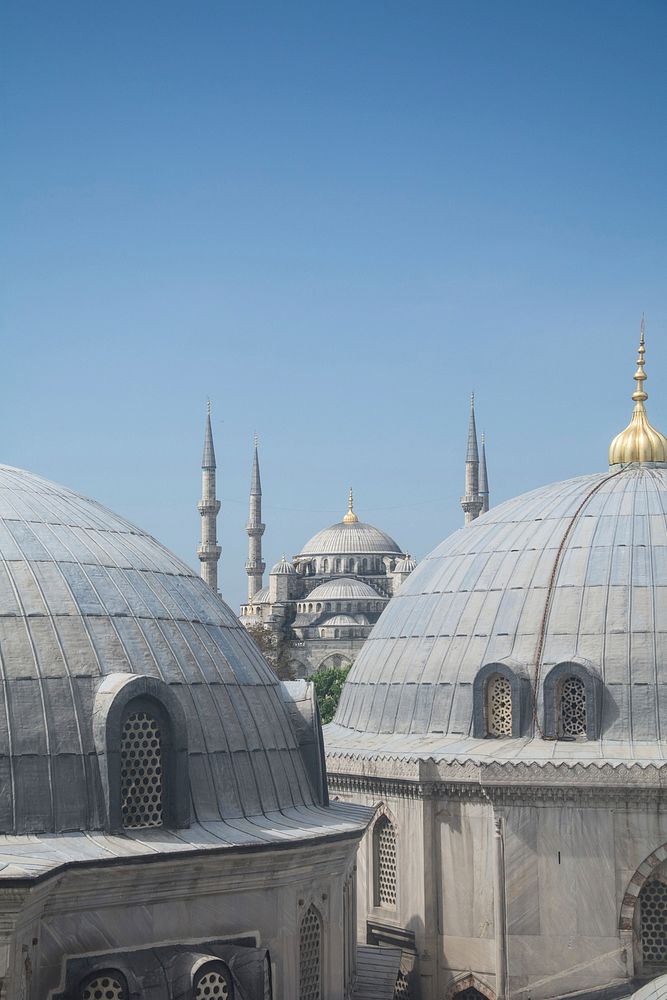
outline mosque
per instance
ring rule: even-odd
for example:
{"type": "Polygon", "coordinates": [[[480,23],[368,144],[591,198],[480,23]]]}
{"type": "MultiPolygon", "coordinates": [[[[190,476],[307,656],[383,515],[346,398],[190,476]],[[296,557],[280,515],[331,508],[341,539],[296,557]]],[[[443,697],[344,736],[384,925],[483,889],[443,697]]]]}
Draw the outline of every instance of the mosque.
{"type": "MultiPolygon", "coordinates": [[[[0,997],[13,1000],[349,1000],[356,979],[356,852],[373,810],[329,799],[318,710],[310,683],[280,683],[233,612],[206,583],[153,538],[95,502],[28,472],[0,465],[0,775],[0,997]]],[[[203,551],[215,554],[217,541],[209,538],[203,551]]]]}
{"type": "Polygon", "coordinates": [[[667,439],[648,423],[644,332],[642,324],[631,422],[610,444],[608,469],[536,489],[473,518],[425,557],[389,603],[350,670],[334,722],[324,729],[330,794],[350,804],[378,806],[358,858],[358,940],[401,949],[395,996],[426,1000],[532,1000],[569,996],[610,998],[630,995],[635,985],[667,970],[667,439]]]}
{"type": "MultiPolygon", "coordinates": [[[[347,511],[339,522],[317,532],[291,561],[284,556],[270,571],[268,587],[262,583],[266,565],[262,557],[262,537],[266,528],[262,520],[262,491],[257,443],[255,439],[247,529],[249,547],[246,571],[248,578],[248,600],[240,609],[240,622],[252,631],[259,626],[279,642],[291,675],[302,678],[332,666],[348,667],[353,663],[392,596],[396,595],[417,564],[386,532],[360,520],[354,510],[353,491],[349,491],[347,511]]],[[[204,579],[217,590],[217,565],[221,551],[217,543],[217,517],[221,504],[216,498],[216,462],[209,411],[207,417],[202,464],[202,498],[197,505],[202,517],[202,533],[198,554],[204,579]]],[[[473,396],[470,411],[465,471],[465,491],[461,501],[466,524],[489,509],[489,490],[484,437],[478,449],[473,396]]]]}

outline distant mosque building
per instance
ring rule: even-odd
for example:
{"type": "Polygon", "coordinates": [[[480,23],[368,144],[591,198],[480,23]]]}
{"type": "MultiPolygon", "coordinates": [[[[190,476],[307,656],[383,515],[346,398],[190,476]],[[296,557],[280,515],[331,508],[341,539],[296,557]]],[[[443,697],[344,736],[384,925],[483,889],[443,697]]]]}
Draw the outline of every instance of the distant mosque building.
{"type": "Polygon", "coordinates": [[[347,677],[335,719],[324,731],[330,789],[342,800],[379,807],[359,853],[359,940],[402,950],[395,996],[415,1000],[535,1000],[569,996],[606,998],[628,996],[638,983],[667,972],[667,438],[648,423],[642,323],[631,422],[610,444],[607,469],[539,488],[482,513],[484,480],[475,479],[477,454],[473,420],[463,504],[467,522],[423,559],[382,615],[347,677]]]}
{"type": "MultiPolygon", "coordinates": [[[[353,663],[389,601],[394,596],[416,567],[416,561],[384,531],[360,520],[354,510],[353,491],[349,491],[347,511],[340,521],[316,533],[291,561],[284,556],[270,571],[268,586],[264,586],[265,563],[262,554],[262,539],[266,527],[262,520],[262,491],[257,441],[255,437],[252,466],[247,530],[248,538],[248,600],[240,609],[240,621],[247,628],[263,627],[273,636],[285,662],[296,677],[306,677],[319,670],[334,666],[348,667],[353,663]]],[[[202,468],[202,498],[197,505],[202,517],[199,553],[202,577],[216,590],[217,586],[217,564],[222,550],[217,543],[217,516],[221,505],[215,496],[216,467],[209,408],[206,424],[202,468]]],[[[484,437],[479,454],[473,396],[471,400],[465,470],[465,489],[461,504],[467,524],[489,509],[489,492],[484,437]]]]}

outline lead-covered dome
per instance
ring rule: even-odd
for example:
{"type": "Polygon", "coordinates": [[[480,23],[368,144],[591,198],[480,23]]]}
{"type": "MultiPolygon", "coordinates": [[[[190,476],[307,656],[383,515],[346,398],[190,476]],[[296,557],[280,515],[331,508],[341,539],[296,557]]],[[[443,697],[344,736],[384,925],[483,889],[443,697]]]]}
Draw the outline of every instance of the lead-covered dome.
{"type": "Polygon", "coordinates": [[[316,533],[301,549],[299,556],[365,554],[394,555],[402,553],[400,547],[389,535],[372,525],[359,521],[345,523],[341,521],[316,533]]]}
{"type": "MultiPolygon", "coordinates": [[[[525,699],[522,724],[508,735],[530,738],[560,734],[544,732],[549,720],[544,687],[553,681],[547,701],[559,677],[583,678],[590,693],[582,736],[594,737],[600,754],[600,742],[644,746],[649,757],[664,754],[667,737],[667,468],[635,465],[615,472],[585,476],[538,489],[502,504],[447,539],[422,561],[385,610],[354,665],[345,686],[334,725],[329,727],[327,741],[333,752],[353,738],[376,748],[418,746],[420,734],[434,736],[455,750],[476,734],[483,705],[474,704],[480,680],[491,672],[517,681],[517,699],[525,699]],[[373,739],[371,734],[390,734],[391,739],[373,739]]],[[[499,752],[512,753],[510,739],[499,752]]]]}
{"type": "Polygon", "coordinates": [[[234,614],[200,578],[157,541],[97,503],[30,473],[0,466],[0,662],[3,702],[0,708],[0,832],[91,830],[105,827],[109,781],[131,781],[122,769],[120,735],[107,727],[106,717],[130,690],[139,696],[129,737],[137,747],[155,736],[142,715],[153,699],[162,699],[164,731],[170,714],[170,745],[162,748],[176,770],[180,789],[192,789],[187,811],[193,822],[215,822],[311,804],[309,782],[285,691],[234,614]],[[184,751],[188,760],[185,772],[176,757],[184,751]]]}

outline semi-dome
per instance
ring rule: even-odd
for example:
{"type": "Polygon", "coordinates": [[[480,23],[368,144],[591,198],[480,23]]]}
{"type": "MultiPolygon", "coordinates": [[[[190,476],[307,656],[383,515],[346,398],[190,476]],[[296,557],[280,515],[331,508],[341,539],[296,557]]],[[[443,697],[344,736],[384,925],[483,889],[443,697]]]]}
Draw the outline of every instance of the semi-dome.
{"type": "MultiPolygon", "coordinates": [[[[159,699],[174,780],[188,801],[174,803],[174,827],[180,826],[184,813],[194,821],[215,823],[308,804],[309,779],[293,725],[291,700],[234,614],[195,573],[153,538],[95,502],[28,472],[0,465],[0,666],[4,683],[0,730],[0,831],[6,833],[108,829],[109,789],[121,752],[113,718],[131,695],[144,706],[159,699]]],[[[137,710],[136,738],[141,739],[141,712],[137,710]]],[[[168,781],[166,757],[162,780],[168,781]]],[[[122,711],[116,720],[122,731],[122,711]]]]}
{"type": "Polygon", "coordinates": [[[383,600],[384,598],[368,584],[352,578],[337,578],[319,585],[307,595],[307,601],[368,600],[383,600]]]}
{"type": "MultiPolygon", "coordinates": [[[[329,727],[327,741],[332,753],[352,739],[374,748],[442,747],[466,753],[476,733],[475,689],[482,671],[496,670],[517,680],[517,698],[524,699],[523,722],[511,733],[532,742],[530,754],[553,755],[555,744],[540,737],[559,734],[545,732],[545,686],[565,670],[585,679],[591,692],[586,723],[590,740],[575,753],[607,757],[622,743],[623,755],[645,752],[650,759],[667,751],[667,467],[646,467],[636,464],[619,470],[580,477],[541,488],[502,504],[447,539],[421,562],[386,608],[355,663],[344,688],[335,723],[329,727]]],[[[520,754],[519,740],[494,741],[490,745],[478,740],[480,754],[520,754]]]]}
{"type": "Polygon", "coordinates": [[[339,614],[331,617],[322,623],[322,626],[355,626],[359,624],[355,618],[350,615],[344,614],[339,614]]]}

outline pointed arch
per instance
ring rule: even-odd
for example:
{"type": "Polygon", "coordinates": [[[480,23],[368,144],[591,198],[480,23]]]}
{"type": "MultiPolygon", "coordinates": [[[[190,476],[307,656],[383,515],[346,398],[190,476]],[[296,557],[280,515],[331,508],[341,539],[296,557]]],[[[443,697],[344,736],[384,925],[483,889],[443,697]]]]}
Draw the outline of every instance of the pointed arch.
{"type": "Polygon", "coordinates": [[[322,1000],[322,918],[319,911],[312,902],[301,919],[299,931],[299,1000],[322,1000]]]}

